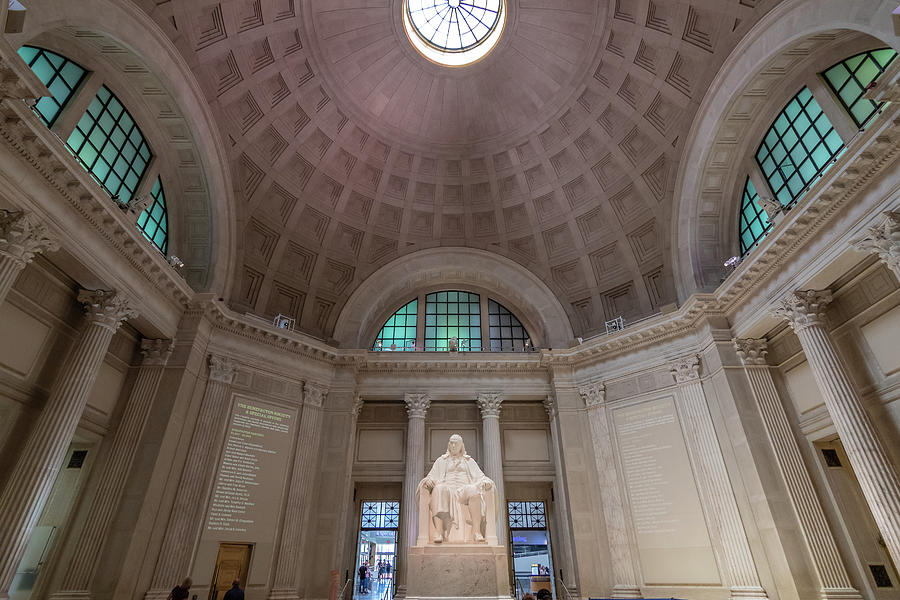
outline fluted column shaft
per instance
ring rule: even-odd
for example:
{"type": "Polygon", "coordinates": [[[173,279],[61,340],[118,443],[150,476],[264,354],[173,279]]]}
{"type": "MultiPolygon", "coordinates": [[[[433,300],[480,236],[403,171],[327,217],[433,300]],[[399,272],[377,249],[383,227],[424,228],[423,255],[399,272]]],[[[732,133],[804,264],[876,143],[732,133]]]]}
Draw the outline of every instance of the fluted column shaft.
{"type": "Polygon", "coordinates": [[[738,508],[699,377],[699,357],[691,356],[671,364],[671,368],[681,390],[678,406],[679,415],[688,433],[688,446],[698,473],[699,487],[706,500],[721,541],[730,578],[731,598],[764,599],[768,596],[761,586],[738,508]]]}
{"type": "Polygon", "coordinates": [[[809,290],[794,293],[786,299],[775,313],[788,319],[799,339],[835,428],[845,449],[862,491],[894,564],[900,564],[900,479],[853,385],[847,370],[826,327],[825,308],[831,301],[830,292],[809,290]]]}
{"type": "Polygon", "coordinates": [[[503,399],[501,393],[484,393],[478,395],[476,401],[481,411],[485,475],[495,482],[498,505],[496,531],[496,539],[487,539],[487,544],[498,544],[506,548],[508,542],[506,515],[507,515],[503,476],[502,452],[499,423],[500,408],[503,399]]]}
{"type": "Polygon", "coordinates": [[[625,515],[616,468],[616,462],[611,440],[609,422],[605,406],[605,386],[600,382],[580,388],[579,392],[586,405],[599,481],[599,490],[611,555],[614,584],[612,598],[642,598],[642,594],[635,575],[633,560],[626,527],[625,515]]]}
{"type": "Polygon", "coordinates": [[[562,444],[557,404],[553,396],[547,396],[543,402],[544,407],[548,414],[550,434],[552,460],[554,469],[554,484],[555,496],[554,503],[559,516],[559,522],[556,528],[560,539],[556,545],[562,564],[557,566],[557,573],[561,570],[567,574],[564,582],[561,577],[557,582],[558,589],[563,587],[568,593],[567,598],[580,598],[576,577],[575,548],[570,528],[571,520],[569,513],[569,502],[567,488],[564,477],[564,467],[562,457],[562,444]]]}
{"type": "Polygon", "coordinates": [[[0,304],[2,304],[19,274],[34,257],[38,253],[57,250],[59,246],[57,241],[53,238],[44,225],[40,223],[34,215],[24,213],[20,211],[10,211],[0,208],[0,304]]]}
{"type": "Polygon", "coordinates": [[[351,408],[349,428],[350,434],[350,440],[348,444],[342,488],[343,506],[341,510],[337,529],[339,536],[335,548],[333,563],[336,569],[340,568],[346,558],[345,551],[350,520],[352,512],[352,505],[349,500],[352,493],[353,476],[352,471],[356,448],[358,418],[365,402],[357,393],[354,397],[353,404],[351,408]]]}
{"type": "Polygon", "coordinates": [[[269,594],[269,600],[298,600],[297,572],[300,561],[301,534],[308,514],[315,483],[315,475],[320,467],[318,459],[322,417],[322,405],[327,394],[327,389],[320,385],[307,382],[304,386],[304,395],[303,408],[298,434],[287,502],[285,508],[273,587],[269,594]]]}
{"type": "Polygon", "coordinates": [[[425,469],[425,417],[431,401],[427,394],[415,393],[406,393],[405,398],[408,415],[408,422],[405,471],[401,509],[401,527],[400,546],[398,556],[402,561],[397,590],[397,596],[405,597],[407,580],[408,550],[417,543],[418,508],[416,500],[416,491],[419,481],[423,478],[425,469]]]}
{"type": "Polygon", "coordinates": [[[820,594],[822,598],[861,598],[859,592],[852,586],[805,464],[765,359],[767,353],[765,340],[757,339],[734,340],[738,354],[742,360],[750,383],[750,388],[762,417],[766,434],[772,446],[776,460],[797,518],[821,587],[820,594]]]}
{"type": "Polygon", "coordinates": [[[203,527],[207,493],[210,487],[218,454],[216,447],[217,442],[221,442],[228,417],[229,386],[233,380],[235,364],[231,359],[211,354],[209,379],[204,394],[172,510],[151,583],[151,588],[144,597],[149,600],[165,600],[172,586],[186,576],[195,547],[203,527]]]}
{"type": "Polygon", "coordinates": [[[136,315],[125,299],[111,292],[95,291],[81,291],[78,300],[86,305],[87,321],[58,376],[48,399],[25,443],[22,452],[0,498],[0,598],[6,598],[16,570],[24,554],[27,542],[48,498],[91,391],[113,335],[123,320],[136,315]]]}
{"type": "Polygon", "coordinates": [[[52,596],[55,600],[82,598],[90,598],[90,589],[104,543],[119,503],[154,399],[163,375],[164,369],[173,347],[172,340],[147,340],[142,341],[141,348],[144,358],[126,407],[115,433],[99,478],[99,483],[79,537],[78,544],[66,570],[61,589],[52,596]]]}

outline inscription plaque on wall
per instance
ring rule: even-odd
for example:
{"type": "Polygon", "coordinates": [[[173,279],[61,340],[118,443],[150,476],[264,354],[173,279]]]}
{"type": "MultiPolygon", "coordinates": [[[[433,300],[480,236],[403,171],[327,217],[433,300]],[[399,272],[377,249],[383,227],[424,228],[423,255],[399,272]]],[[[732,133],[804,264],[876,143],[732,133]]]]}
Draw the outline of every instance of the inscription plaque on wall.
{"type": "Polygon", "coordinates": [[[720,580],[675,405],[671,397],[613,410],[617,443],[625,480],[644,583],[649,584],[718,584],[720,580]]]}

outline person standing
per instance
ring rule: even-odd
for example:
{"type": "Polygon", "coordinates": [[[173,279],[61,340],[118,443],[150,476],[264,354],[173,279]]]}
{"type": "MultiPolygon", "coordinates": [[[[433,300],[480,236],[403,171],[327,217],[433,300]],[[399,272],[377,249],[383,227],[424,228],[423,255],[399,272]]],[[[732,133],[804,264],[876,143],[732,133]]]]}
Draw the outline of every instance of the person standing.
{"type": "Polygon", "coordinates": [[[189,595],[189,590],[192,584],[192,580],[188,577],[183,580],[181,584],[174,587],[167,598],[167,600],[186,600],[189,595]]]}
{"type": "Polygon", "coordinates": [[[232,582],[232,588],[225,593],[223,600],[244,600],[244,591],[240,587],[240,583],[237,579],[232,582]]]}
{"type": "Polygon", "coordinates": [[[360,594],[366,593],[365,587],[366,585],[366,580],[367,568],[365,563],[360,565],[358,572],[358,576],[359,580],[358,585],[358,589],[360,594]]]}

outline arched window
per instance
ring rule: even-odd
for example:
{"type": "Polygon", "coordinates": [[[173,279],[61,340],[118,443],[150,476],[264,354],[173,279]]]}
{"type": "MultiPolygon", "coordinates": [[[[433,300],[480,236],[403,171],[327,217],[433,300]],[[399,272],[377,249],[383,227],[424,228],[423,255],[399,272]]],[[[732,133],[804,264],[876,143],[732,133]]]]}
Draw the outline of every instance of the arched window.
{"type": "Polygon", "coordinates": [[[489,299],[488,303],[489,315],[489,335],[491,351],[519,352],[530,350],[531,343],[530,337],[521,322],[507,309],[502,305],[493,300],[489,299]]]}
{"type": "Polygon", "coordinates": [[[390,317],[380,331],[372,347],[372,351],[415,351],[417,328],[416,328],[418,300],[414,298],[390,317]]]}
{"type": "Polygon", "coordinates": [[[22,46],[17,52],[53,95],[38,100],[34,107],[35,112],[48,126],[52,126],[62,109],[73,95],[86,74],[86,70],[76,63],[60,55],[45,49],[31,46],[22,46]]]}
{"type": "Polygon", "coordinates": [[[455,351],[529,352],[535,350],[534,343],[522,322],[509,310],[497,301],[483,297],[476,293],[456,290],[448,290],[423,294],[401,307],[388,319],[380,330],[371,347],[373,351],[455,351]],[[424,318],[424,327],[416,327],[418,318],[424,318]],[[417,311],[422,308],[423,317],[417,316],[417,311]],[[486,314],[488,319],[482,320],[482,314],[486,314]]]}
{"type": "Polygon", "coordinates": [[[451,339],[456,337],[458,350],[478,351],[482,349],[481,338],[480,299],[478,294],[459,291],[442,291],[426,295],[426,315],[424,345],[426,351],[446,351],[451,349],[451,339]]]}
{"type": "Polygon", "coordinates": [[[765,135],[756,153],[756,159],[776,199],[784,206],[789,206],[802,196],[810,183],[827,170],[844,146],[840,137],[808,88],[804,87],[785,107],[776,118],[765,135]]]}
{"type": "Polygon", "coordinates": [[[834,65],[822,73],[822,75],[836,96],[859,128],[864,129],[872,120],[884,104],[863,97],[867,87],[877,79],[898,55],[891,47],[863,52],[850,57],[834,65]]]}
{"type": "Polygon", "coordinates": [[[136,123],[118,99],[106,86],[102,86],[67,140],[67,144],[78,159],[111,196],[122,202],[130,201],[152,156],[150,149],[136,123]]]}
{"type": "Polygon", "coordinates": [[[161,181],[158,177],[151,191],[152,203],[142,213],[139,217],[137,223],[138,227],[147,238],[165,255],[167,251],[167,214],[165,197],[161,181]]]}
{"type": "Polygon", "coordinates": [[[764,238],[770,227],[768,216],[757,203],[758,194],[749,177],[747,177],[742,197],[739,224],[739,237],[742,257],[757,245],[760,240],[764,238]]]}

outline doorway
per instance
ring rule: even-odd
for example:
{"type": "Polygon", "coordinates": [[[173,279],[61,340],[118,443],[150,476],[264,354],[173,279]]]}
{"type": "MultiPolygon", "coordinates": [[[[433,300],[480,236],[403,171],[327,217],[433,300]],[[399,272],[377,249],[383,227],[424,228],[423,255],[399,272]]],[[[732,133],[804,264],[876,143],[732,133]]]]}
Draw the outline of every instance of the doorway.
{"type": "Polygon", "coordinates": [[[509,501],[508,509],[511,551],[515,592],[516,598],[521,598],[527,593],[536,596],[542,590],[546,590],[555,598],[555,587],[549,533],[547,525],[546,506],[543,501],[509,501]]]}
{"type": "Polygon", "coordinates": [[[234,581],[238,581],[241,589],[245,588],[252,550],[252,544],[228,543],[220,543],[218,552],[209,596],[209,600],[217,600],[224,597],[225,593],[231,589],[234,581]]]}
{"type": "Polygon", "coordinates": [[[863,595],[878,600],[896,599],[899,582],[896,566],[892,563],[883,540],[877,527],[842,444],[839,439],[815,443],[818,455],[853,547],[864,589],[860,589],[863,595]]]}
{"type": "Polygon", "coordinates": [[[361,501],[361,518],[356,553],[354,593],[352,597],[356,600],[389,600],[394,595],[394,577],[396,570],[400,503],[396,501],[361,501]]]}

